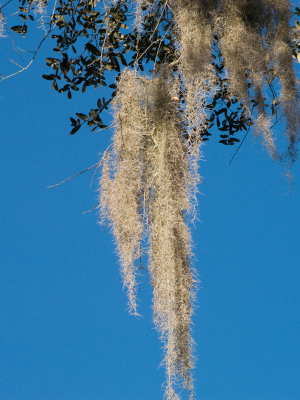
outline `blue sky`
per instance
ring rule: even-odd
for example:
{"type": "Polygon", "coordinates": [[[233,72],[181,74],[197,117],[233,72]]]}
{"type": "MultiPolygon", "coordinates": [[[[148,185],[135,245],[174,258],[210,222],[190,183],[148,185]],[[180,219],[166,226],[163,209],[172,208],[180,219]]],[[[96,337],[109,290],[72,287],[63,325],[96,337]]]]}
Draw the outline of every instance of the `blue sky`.
{"type": "MultiPolygon", "coordinates": [[[[1,126],[0,145],[1,174],[0,253],[0,400],[154,400],[163,398],[164,369],[158,367],[162,359],[161,343],[151,321],[151,289],[148,276],[144,275],[140,293],[141,320],[128,315],[112,237],[107,229],[102,230],[97,223],[97,212],[81,214],[93,207],[97,200],[97,179],[90,189],[92,170],[58,187],[46,188],[96,163],[110,141],[110,133],[106,131],[98,133],[82,129],[71,138],[69,117],[78,112],[87,112],[102,95],[101,90],[90,89],[68,100],[66,95],[52,91],[49,83],[41,78],[42,73],[49,73],[44,61],[53,45],[47,41],[29,70],[1,83],[0,90],[1,126]]],[[[199,168],[203,181],[199,188],[199,220],[193,229],[195,264],[201,281],[194,321],[194,337],[197,344],[197,366],[195,373],[197,399],[205,400],[295,400],[299,398],[300,342],[300,298],[299,294],[300,260],[299,232],[300,228],[300,172],[299,163],[294,169],[295,190],[290,193],[282,168],[274,164],[259,144],[254,144],[250,135],[229,167],[229,161],[237,147],[219,145],[216,134],[203,148],[204,156],[199,168]]],[[[0,45],[1,64],[6,62],[9,42],[1,40],[0,45]]]]}

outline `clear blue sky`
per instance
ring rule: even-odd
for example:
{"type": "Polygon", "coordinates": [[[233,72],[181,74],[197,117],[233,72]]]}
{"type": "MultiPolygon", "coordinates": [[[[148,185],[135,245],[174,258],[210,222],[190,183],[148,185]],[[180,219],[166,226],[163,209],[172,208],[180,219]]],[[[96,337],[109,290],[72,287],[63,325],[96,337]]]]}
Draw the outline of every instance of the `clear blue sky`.
{"type": "MultiPolygon", "coordinates": [[[[52,43],[48,40],[30,69],[0,84],[1,133],[0,138],[1,175],[0,218],[0,400],[160,400],[163,396],[164,369],[158,367],[162,359],[161,344],[151,322],[151,289],[148,275],[144,276],[140,294],[141,320],[128,315],[112,238],[108,230],[99,230],[96,212],[81,214],[93,207],[97,199],[97,181],[89,188],[92,170],[56,188],[46,188],[96,163],[109,142],[110,132],[98,133],[82,129],[71,138],[69,118],[77,112],[87,112],[102,95],[100,89],[89,88],[84,95],[75,92],[72,100],[51,90],[51,84],[40,77],[51,70],[45,65],[45,57],[51,55],[52,43]]],[[[195,265],[201,281],[194,324],[194,335],[197,345],[196,391],[198,400],[298,400],[300,391],[300,297],[299,293],[300,271],[300,212],[300,165],[294,167],[295,189],[291,194],[281,168],[274,164],[259,144],[253,145],[252,138],[248,137],[232,164],[228,165],[236,147],[218,145],[216,135],[204,147],[204,159],[199,167],[204,182],[200,185],[199,204],[200,220],[193,230],[195,265]]],[[[8,52],[8,40],[0,42],[1,72],[6,59],[8,52]]]]}

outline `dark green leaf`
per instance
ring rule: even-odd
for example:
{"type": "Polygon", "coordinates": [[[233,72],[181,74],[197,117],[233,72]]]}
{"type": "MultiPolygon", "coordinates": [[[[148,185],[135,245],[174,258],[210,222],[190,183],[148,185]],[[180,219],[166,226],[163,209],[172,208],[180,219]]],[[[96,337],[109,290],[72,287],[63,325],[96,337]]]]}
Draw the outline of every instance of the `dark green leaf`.
{"type": "Polygon", "coordinates": [[[21,26],[15,26],[11,27],[11,30],[17,33],[21,33],[23,28],[23,26],[19,25],[21,26]]]}
{"type": "Polygon", "coordinates": [[[82,87],[82,93],[84,93],[86,89],[87,85],[87,82],[85,82],[82,87]]]}
{"type": "Polygon", "coordinates": [[[54,80],[56,76],[54,74],[46,75],[44,75],[46,74],[42,75],[42,79],[43,78],[47,80],[54,80]]]}
{"type": "Polygon", "coordinates": [[[19,18],[20,16],[26,23],[27,19],[27,16],[24,14],[19,14],[19,18]]]}
{"type": "Polygon", "coordinates": [[[76,114],[80,119],[84,120],[89,119],[87,118],[89,117],[84,114],[80,113],[76,113],[76,114]]]}
{"type": "Polygon", "coordinates": [[[45,59],[47,60],[46,61],[51,64],[56,64],[60,62],[60,60],[55,58],[51,58],[49,57],[45,59]]]}
{"type": "Polygon", "coordinates": [[[64,61],[60,63],[60,68],[63,74],[65,75],[69,72],[70,66],[70,65],[65,59],[64,61]]]}
{"type": "Polygon", "coordinates": [[[218,113],[218,114],[225,113],[227,116],[227,108],[223,108],[219,110],[218,113]]]}
{"type": "Polygon", "coordinates": [[[21,34],[23,38],[24,36],[25,38],[25,34],[27,33],[27,25],[24,25],[22,28],[21,34]]]}
{"type": "Polygon", "coordinates": [[[58,90],[58,87],[56,79],[53,81],[52,88],[54,90],[58,90]]]}
{"type": "Polygon", "coordinates": [[[72,84],[71,88],[75,91],[79,91],[79,88],[75,85],[77,84],[73,83],[72,84]]]}
{"type": "Polygon", "coordinates": [[[86,50],[88,50],[94,54],[100,56],[101,54],[101,53],[95,46],[90,43],[87,43],[85,47],[88,49],[86,50]]]}
{"type": "Polygon", "coordinates": [[[119,59],[122,64],[122,65],[127,66],[127,63],[122,53],[118,53],[117,55],[119,59]]]}
{"type": "Polygon", "coordinates": [[[78,125],[76,126],[71,130],[70,135],[74,135],[81,127],[81,125],[78,125]]]}

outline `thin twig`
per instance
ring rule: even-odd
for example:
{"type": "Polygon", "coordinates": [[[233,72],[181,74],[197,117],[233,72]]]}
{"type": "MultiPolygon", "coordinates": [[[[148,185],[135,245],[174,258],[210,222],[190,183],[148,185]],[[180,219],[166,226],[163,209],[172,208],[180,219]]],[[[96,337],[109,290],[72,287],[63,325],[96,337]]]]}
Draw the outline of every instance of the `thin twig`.
{"type": "Polygon", "coordinates": [[[91,187],[96,173],[98,168],[100,167],[100,163],[96,168],[93,175],[90,185],[90,187],[91,187]]]}
{"type": "Polygon", "coordinates": [[[95,167],[99,165],[99,161],[98,163],[86,169],[85,170],[78,173],[72,176],[57,184],[47,187],[47,189],[50,188],[57,186],[58,186],[75,177],[95,167]]]}
{"type": "Polygon", "coordinates": [[[20,13],[20,11],[18,11],[10,15],[10,17],[20,13]]]}
{"type": "Polygon", "coordinates": [[[135,65],[144,55],[154,44],[158,42],[163,40],[165,37],[167,33],[166,31],[166,34],[161,38],[151,43],[148,47],[135,61],[133,65],[135,65]]]}
{"type": "MultiPolygon", "coordinates": [[[[92,65],[98,61],[100,61],[100,71],[102,71],[103,57],[105,46],[108,36],[110,27],[109,24],[109,17],[108,19],[109,13],[108,14],[105,7],[105,16],[103,20],[107,19],[106,20],[106,24],[107,22],[105,36],[101,50],[101,54],[99,58],[93,61],[89,64],[86,66],[90,66],[92,65]]],[[[117,0],[114,0],[110,7],[110,8],[109,12],[114,5],[117,0]]],[[[114,31],[114,29],[113,28],[112,31],[110,33],[111,35],[114,31]]]]}
{"type": "MultiPolygon", "coordinates": [[[[158,42],[163,40],[167,34],[170,28],[169,27],[163,37],[151,43],[148,47],[135,61],[133,65],[135,66],[136,64],[144,55],[153,45],[154,44],[158,42]]],[[[151,39],[153,35],[155,30],[156,30],[159,24],[159,21],[155,29],[152,34],[151,39]]],[[[167,5],[168,1],[166,1],[164,8],[162,12],[163,13],[165,8],[167,5]]]]}
{"type": "Polygon", "coordinates": [[[8,28],[7,27],[5,20],[3,18],[3,20],[5,27],[6,30],[8,34],[13,46],[15,51],[19,57],[20,57],[22,61],[24,61],[21,56],[18,52],[15,45],[13,40],[11,36],[8,28]]]}
{"type": "Polygon", "coordinates": [[[22,68],[22,66],[21,66],[9,58],[8,57],[9,60],[20,68],[22,68]]]}
{"type": "Polygon", "coordinates": [[[164,12],[168,2],[168,0],[167,0],[164,5],[164,7],[162,11],[156,26],[152,33],[151,38],[150,36],[149,42],[153,37],[153,36],[157,29],[159,25],[164,12]]]}
{"type": "Polygon", "coordinates": [[[57,186],[58,186],[75,177],[93,168],[97,166],[100,166],[102,162],[103,162],[105,157],[108,150],[112,145],[112,143],[105,151],[102,158],[99,162],[92,166],[72,176],[57,184],[48,187],[46,188],[51,188],[57,186]]]}
{"type": "Polygon", "coordinates": [[[7,1],[3,6],[0,6],[0,11],[8,4],[13,0],[11,0],[7,1]]]}
{"type": "Polygon", "coordinates": [[[162,42],[162,40],[159,44],[159,46],[158,46],[155,58],[154,67],[154,71],[156,67],[156,61],[158,57],[158,55],[162,42]]]}
{"type": "Polygon", "coordinates": [[[85,214],[93,211],[97,206],[100,202],[100,199],[91,210],[83,212],[83,214],[85,214]]]}
{"type": "Polygon", "coordinates": [[[115,123],[115,121],[113,121],[110,125],[104,128],[102,128],[98,130],[97,131],[97,132],[101,132],[102,130],[106,130],[111,128],[115,123]]]}
{"type": "Polygon", "coordinates": [[[249,126],[247,131],[242,141],[234,154],[229,163],[229,166],[242,145],[247,136],[249,132],[250,126],[249,126]]]}
{"type": "Polygon", "coordinates": [[[104,159],[104,156],[105,158],[107,152],[110,146],[111,148],[112,144],[111,144],[105,151],[101,160],[99,164],[94,172],[90,185],[90,187],[91,187],[96,173],[98,168],[99,168],[101,164],[104,159]]]}
{"type": "Polygon", "coordinates": [[[50,21],[50,27],[51,25],[51,24],[54,18],[55,9],[56,9],[57,0],[55,0],[55,3],[53,9],[52,15],[50,21]]]}
{"type": "Polygon", "coordinates": [[[41,41],[33,55],[32,59],[26,67],[19,67],[22,69],[8,76],[4,77],[0,80],[0,82],[18,74],[28,69],[29,67],[33,62],[37,54],[37,53],[45,39],[47,38],[54,28],[56,24],[51,28],[50,28],[48,32],[41,41]]]}
{"type": "Polygon", "coordinates": [[[36,53],[34,51],[24,50],[18,47],[17,47],[20,51],[25,52],[34,53],[32,54],[36,53]]]}

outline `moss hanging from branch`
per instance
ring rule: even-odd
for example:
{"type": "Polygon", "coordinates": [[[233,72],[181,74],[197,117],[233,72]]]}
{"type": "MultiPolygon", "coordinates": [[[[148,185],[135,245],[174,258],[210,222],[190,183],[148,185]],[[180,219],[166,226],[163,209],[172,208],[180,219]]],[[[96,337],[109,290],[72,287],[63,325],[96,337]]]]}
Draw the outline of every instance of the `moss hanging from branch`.
{"type": "Polygon", "coordinates": [[[153,296],[154,322],[165,344],[165,365],[167,373],[167,383],[166,392],[167,398],[172,399],[175,385],[179,379],[183,379],[183,385],[192,393],[193,387],[191,370],[193,366],[192,347],[192,341],[190,333],[192,308],[195,286],[195,279],[190,265],[191,253],[191,242],[190,233],[185,221],[187,212],[190,208],[189,194],[190,178],[190,170],[188,160],[188,149],[182,137],[182,125],[177,108],[171,101],[171,92],[168,80],[168,75],[163,74],[155,78],[151,86],[150,96],[152,107],[153,120],[156,130],[157,145],[153,157],[153,172],[155,177],[153,184],[150,208],[150,250],[149,255],[151,280],[153,288],[153,296]]]}
{"type": "MultiPolygon", "coordinates": [[[[244,120],[253,126],[254,135],[259,137],[272,158],[290,167],[297,158],[298,128],[300,124],[299,95],[292,62],[290,23],[290,2],[262,0],[253,1],[243,0],[202,1],[198,0],[172,0],[164,4],[171,10],[175,24],[172,28],[177,47],[177,61],[155,67],[151,75],[139,76],[136,70],[123,72],[118,84],[117,95],[113,101],[114,116],[117,125],[113,140],[113,153],[104,162],[100,191],[101,214],[108,219],[112,227],[119,253],[124,284],[128,289],[130,311],[136,314],[136,271],[135,260],[141,256],[141,244],[148,238],[149,269],[153,291],[154,324],[164,344],[164,364],[166,372],[165,396],[167,400],[179,399],[178,388],[188,389],[191,399],[194,392],[192,370],[194,366],[193,343],[191,332],[193,308],[196,288],[196,274],[191,264],[192,254],[191,236],[188,221],[195,216],[197,186],[199,182],[198,161],[201,155],[202,133],[207,127],[207,122],[223,111],[232,130],[233,116],[227,114],[228,105],[240,101],[244,120]],[[266,104],[270,91],[273,97],[272,106],[280,108],[280,116],[286,120],[287,151],[283,152],[277,149],[272,131],[274,116],[267,113],[266,104]],[[211,116],[206,103],[211,100],[213,109],[219,96],[224,96],[227,106],[211,116]],[[224,70],[212,61],[217,56],[222,59],[224,70]],[[277,95],[272,84],[274,79],[281,93],[277,95]],[[227,78],[220,81],[220,73],[225,73],[227,78]]],[[[155,2],[138,2],[136,24],[139,35],[143,35],[143,20],[148,17],[155,8],[155,2]]]]}
{"type": "Polygon", "coordinates": [[[149,248],[149,269],[153,291],[154,323],[164,343],[165,355],[163,364],[166,368],[166,395],[168,399],[176,399],[175,388],[180,381],[192,394],[193,388],[191,370],[193,366],[193,342],[191,336],[191,320],[195,291],[195,281],[194,272],[191,266],[191,238],[186,218],[193,209],[195,182],[198,177],[189,146],[182,136],[183,125],[181,119],[178,105],[172,101],[173,78],[167,70],[163,70],[150,80],[140,77],[134,72],[126,71],[121,77],[118,94],[113,103],[117,125],[113,141],[113,152],[110,158],[106,158],[103,168],[100,191],[101,214],[110,221],[119,252],[124,285],[128,288],[129,306],[131,311],[137,313],[135,295],[135,271],[134,260],[140,256],[140,244],[144,234],[148,232],[149,248]]]}
{"type": "Polygon", "coordinates": [[[113,153],[105,159],[102,174],[100,189],[100,200],[102,217],[111,221],[112,229],[117,245],[121,266],[121,272],[125,286],[128,290],[129,307],[130,313],[137,314],[136,293],[136,269],[134,261],[141,256],[140,251],[140,244],[142,239],[143,227],[140,213],[142,204],[143,173],[144,167],[144,138],[146,134],[146,128],[143,102],[144,98],[142,84],[136,79],[132,83],[133,74],[127,71],[123,76],[119,84],[119,92],[113,103],[116,122],[116,128],[113,140],[113,153]]]}

